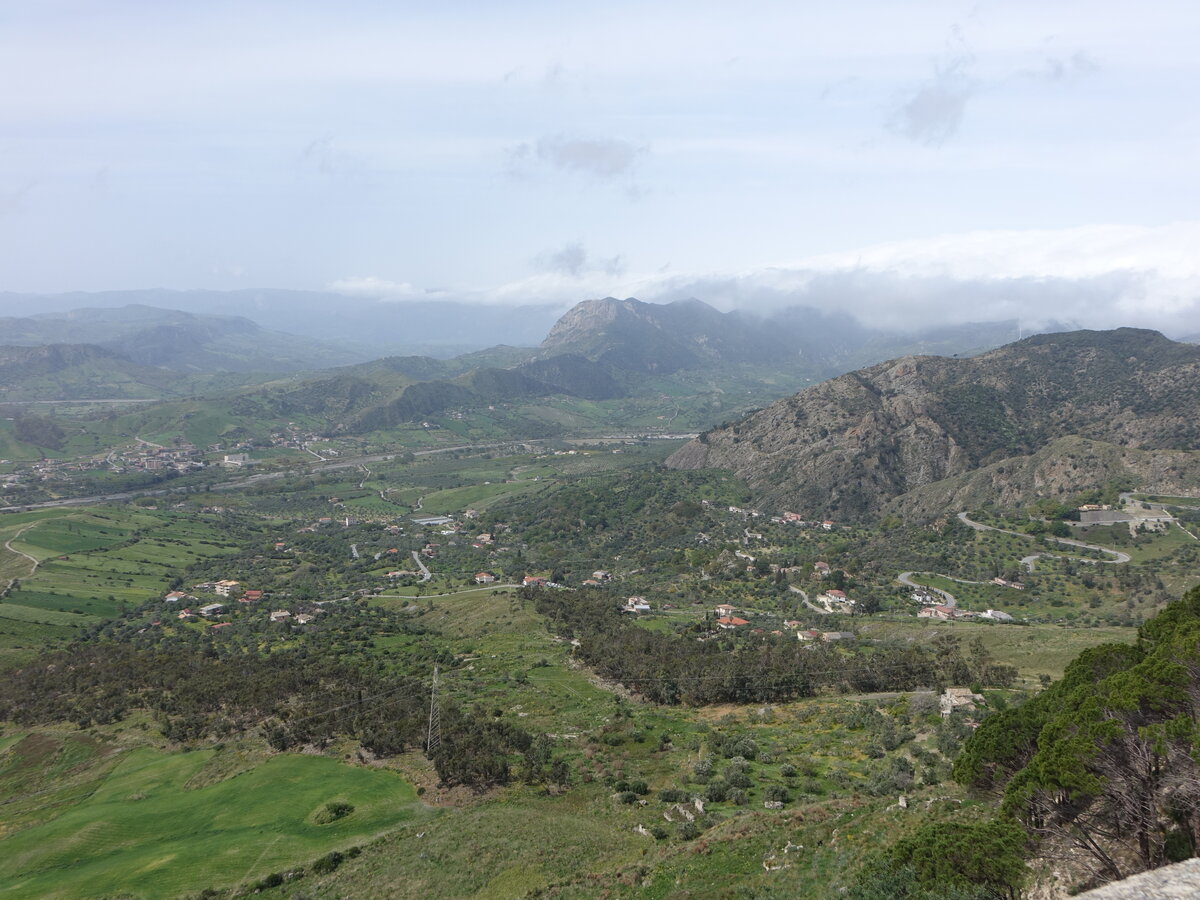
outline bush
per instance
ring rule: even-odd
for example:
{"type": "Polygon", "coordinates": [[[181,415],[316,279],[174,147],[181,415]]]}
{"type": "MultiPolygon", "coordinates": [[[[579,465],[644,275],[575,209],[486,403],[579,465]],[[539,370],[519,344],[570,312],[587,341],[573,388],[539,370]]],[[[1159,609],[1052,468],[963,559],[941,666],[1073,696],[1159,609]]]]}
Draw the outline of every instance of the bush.
{"type": "Polygon", "coordinates": [[[733,788],[740,788],[742,789],[751,787],[752,783],[751,779],[741,769],[727,774],[726,779],[729,786],[733,788]]]}
{"type": "Polygon", "coordinates": [[[732,752],[727,755],[732,756],[739,756],[743,757],[747,760],[754,760],[758,754],[758,748],[756,742],[748,738],[744,738],[735,742],[731,748],[732,752]]]}
{"type": "Polygon", "coordinates": [[[683,790],[673,789],[664,789],[659,792],[658,797],[662,802],[670,803],[683,802],[689,800],[689,794],[683,790]]]}
{"type": "Polygon", "coordinates": [[[631,791],[621,791],[616,796],[619,801],[624,804],[633,804],[637,799],[637,795],[631,791]]]}
{"type": "Polygon", "coordinates": [[[312,873],[321,875],[331,873],[338,868],[345,858],[343,854],[337,851],[332,851],[314,862],[311,867],[312,873]]]}
{"type": "Polygon", "coordinates": [[[797,770],[794,766],[788,763],[785,763],[780,766],[779,771],[780,775],[785,778],[791,778],[796,776],[797,770]]]}
{"type": "Polygon", "coordinates": [[[685,821],[679,824],[677,830],[677,834],[680,839],[686,841],[692,840],[699,836],[701,830],[694,823],[685,821]]]}
{"type": "Polygon", "coordinates": [[[771,785],[766,788],[764,795],[764,799],[768,801],[786,803],[791,800],[791,795],[787,788],[781,785],[771,785]]]}
{"type": "Polygon", "coordinates": [[[705,799],[711,802],[722,802],[727,798],[728,792],[728,784],[722,779],[715,779],[707,785],[705,792],[705,799]]]}
{"type": "Polygon", "coordinates": [[[355,807],[349,803],[341,801],[332,801],[325,804],[324,808],[318,812],[314,818],[315,823],[320,825],[332,823],[349,815],[355,811],[355,807]]]}

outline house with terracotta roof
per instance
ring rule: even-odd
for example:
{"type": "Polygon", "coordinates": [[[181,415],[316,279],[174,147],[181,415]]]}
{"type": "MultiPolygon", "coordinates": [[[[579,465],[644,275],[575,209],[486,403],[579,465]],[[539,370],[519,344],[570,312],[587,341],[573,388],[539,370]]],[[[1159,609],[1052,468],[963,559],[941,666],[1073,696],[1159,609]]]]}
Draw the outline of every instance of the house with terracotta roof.
{"type": "Polygon", "coordinates": [[[726,630],[731,630],[738,627],[749,625],[749,621],[742,618],[730,616],[724,616],[717,619],[716,623],[719,628],[726,630]]]}

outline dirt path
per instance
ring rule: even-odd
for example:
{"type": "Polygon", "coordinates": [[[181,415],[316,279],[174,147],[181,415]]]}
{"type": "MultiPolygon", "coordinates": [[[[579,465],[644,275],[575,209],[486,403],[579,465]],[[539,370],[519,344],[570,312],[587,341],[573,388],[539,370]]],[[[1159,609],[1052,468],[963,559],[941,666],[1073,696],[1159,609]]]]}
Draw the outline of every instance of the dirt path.
{"type": "Polygon", "coordinates": [[[3,591],[0,591],[0,595],[6,595],[16,581],[22,577],[27,578],[32,576],[40,564],[38,559],[24,552],[17,549],[12,546],[12,541],[19,539],[23,534],[41,523],[35,522],[27,525],[21,529],[4,543],[4,548],[12,553],[23,557],[30,561],[31,565],[30,570],[25,576],[15,576],[9,580],[3,591]]]}

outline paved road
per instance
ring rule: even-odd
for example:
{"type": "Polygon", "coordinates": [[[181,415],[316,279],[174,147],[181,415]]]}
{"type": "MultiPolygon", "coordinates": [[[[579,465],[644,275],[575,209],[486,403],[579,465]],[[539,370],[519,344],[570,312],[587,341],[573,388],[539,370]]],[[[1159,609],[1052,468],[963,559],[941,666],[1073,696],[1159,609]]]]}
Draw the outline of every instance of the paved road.
{"type": "Polygon", "coordinates": [[[412,551],[412,558],[422,573],[421,581],[426,582],[430,580],[433,575],[421,559],[417,551],[412,551]]]}
{"type": "MultiPolygon", "coordinates": [[[[913,571],[901,572],[896,579],[903,584],[910,587],[923,589],[941,595],[946,602],[944,605],[951,607],[957,607],[957,598],[950,592],[934,587],[919,584],[910,579],[913,574],[927,574],[945,578],[950,577],[936,573],[918,573],[913,571]]],[[[978,582],[963,582],[966,583],[980,583],[978,582]]],[[[961,579],[950,579],[958,581],[961,579]]]]}
{"type": "MultiPolygon", "coordinates": [[[[200,492],[234,490],[263,481],[363,465],[367,463],[393,460],[406,451],[398,450],[392,452],[307,464],[303,467],[250,475],[235,481],[223,482],[212,485],[193,485],[186,487],[137,490],[70,498],[4,507],[0,507],[0,513],[22,512],[37,509],[82,505],[125,500],[141,497],[154,497],[186,493],[190,488],[200,492]]],[[[460,445],[412,451],[414,457],[463,451],[493,449],[521,445],[534,445],[545,443],[540,439],[515,439],[507,441],[460,445]]],[[[573,439],[585,443],[591,440],[676,440],[689,435],[617,435],[604,437],[573,439]]]]}
{"type": "Polygon", "coordinates": [[[492,584],[484,587],[472,588],[443,593],[431,594],[424,594],[420,596],[404,594],[377,594],[372,596],[385,598],[406,599],[415,601],[433,598],[441,598],[508,588],[521,588],[522,584],[512,583],[510,584],[492,584]]]}
{"type": "MultiPolygon", "coordinates": [[[[1112,555],[1115,558],[1099,560],[1067,554],[1043,553],[1032,554],[1023,558],[1020,563],[1028,570],[1032,571],[1034,562],[1042,556],[1071,559],[1091,564],[1103,563],[1108,564],[1122,564],[1130,562],[1131,558],[1129,554],[1121,551],[1068,538],[1062,538],[1045,535],[1046,540],[1112,555]]],[[[978,531],[994,531],[1032,540],[1033,536],[1020,532],[991,526],[971,520],[965,511],[958,513],[958,518],[965,524],[978,531]]]]}
{"type": "Polygon", "coordinates": [[[800,595],[803,604],[808,608],[815,612],[825,615],[832,614],[832,610],[820,607],[810,602],[807,593],[795,585],[789,585],[789,590],[800,595]]]}

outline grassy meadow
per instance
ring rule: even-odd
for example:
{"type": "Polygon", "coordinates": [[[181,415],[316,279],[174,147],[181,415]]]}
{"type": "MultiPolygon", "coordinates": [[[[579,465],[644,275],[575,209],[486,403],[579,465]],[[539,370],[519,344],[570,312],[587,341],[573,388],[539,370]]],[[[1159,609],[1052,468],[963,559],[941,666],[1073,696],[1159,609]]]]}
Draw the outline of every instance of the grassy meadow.
{"type": "Polygon", "coordinates": [[[116,750],[99,745],[33,734],[9,740],[0,752],[0,784],[8,791],[14,781],[41,777],[50,782],[92,776],[81,791],[41,798],[54,812],[46,818],[44,808],[20,809],[0,837],[0,894],[13,898],[177,897],[204,887],[227,887],[313,860],[334,849],[344,849],[401,826],[426,820],[432,812],[417,801],[415,790],[396,774],[314,756],[278,755],[215,782],[200,777],[222,751],[207,750],[171,755],[148,747],[116,750]],[[332,800],[352,804],[354,812],[328,824],[317,824],[318,813],[332,800]],[[46,819],[22,829],[22,818],[46,819]]]}

